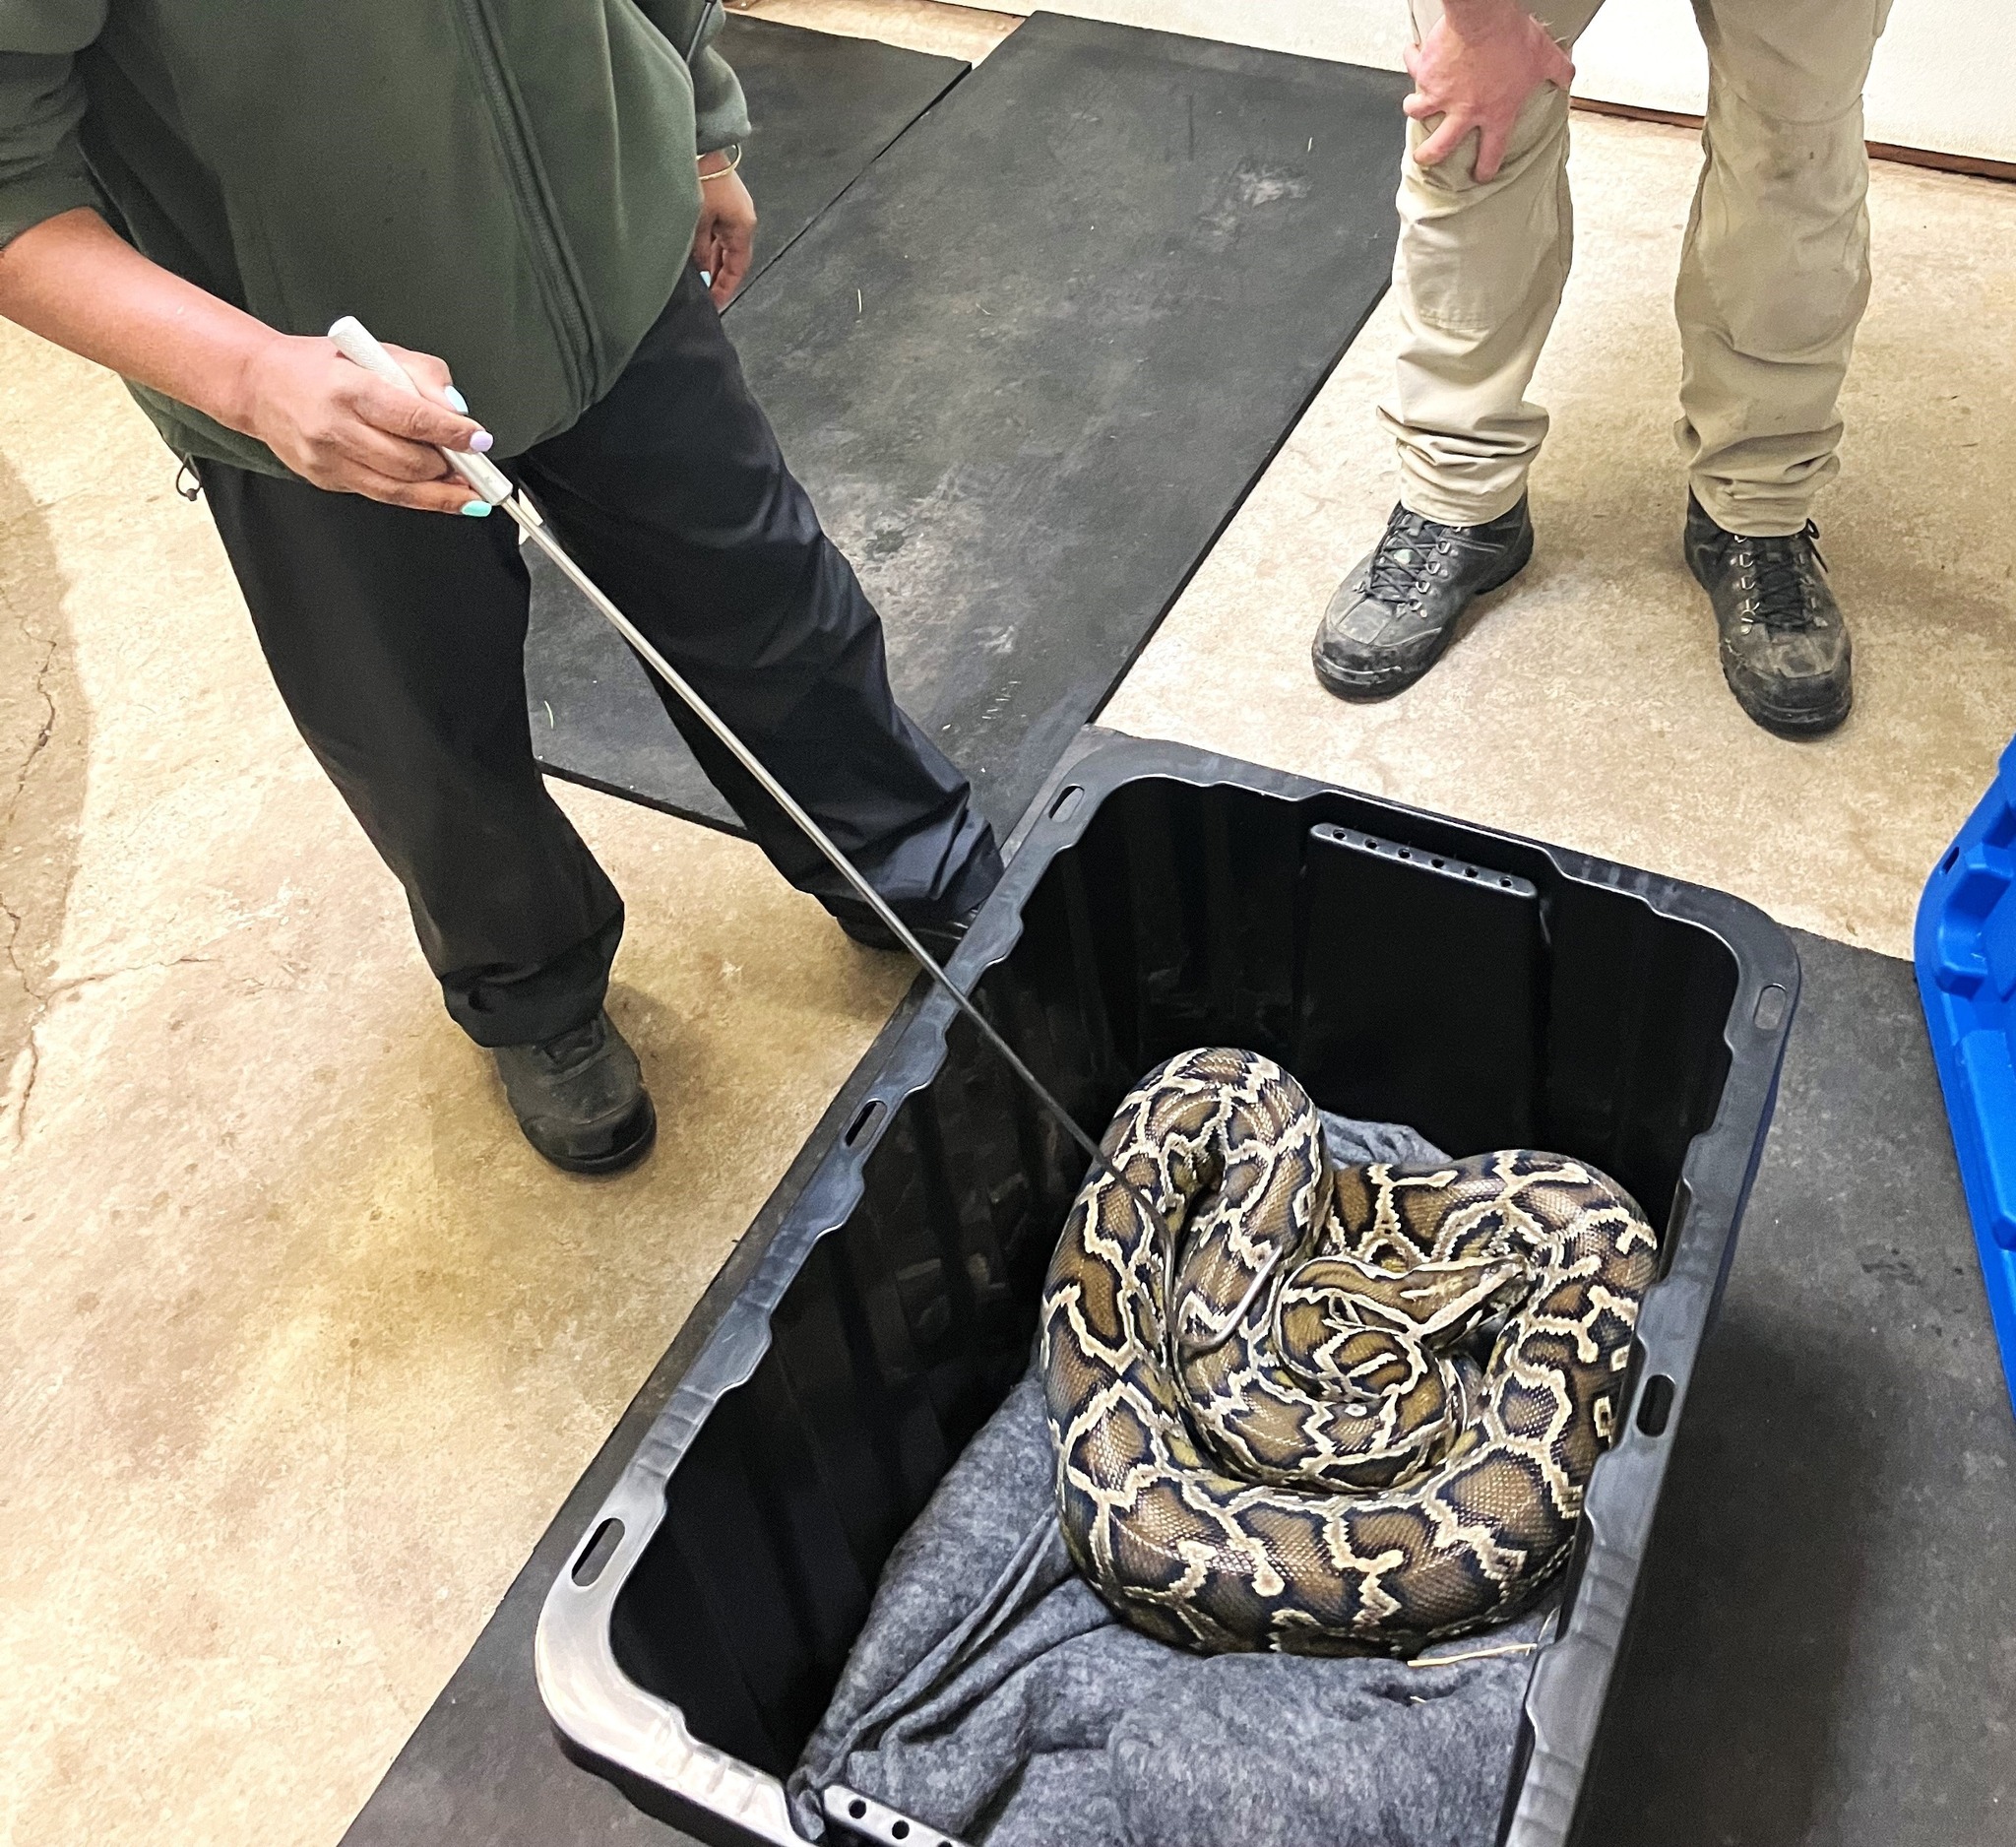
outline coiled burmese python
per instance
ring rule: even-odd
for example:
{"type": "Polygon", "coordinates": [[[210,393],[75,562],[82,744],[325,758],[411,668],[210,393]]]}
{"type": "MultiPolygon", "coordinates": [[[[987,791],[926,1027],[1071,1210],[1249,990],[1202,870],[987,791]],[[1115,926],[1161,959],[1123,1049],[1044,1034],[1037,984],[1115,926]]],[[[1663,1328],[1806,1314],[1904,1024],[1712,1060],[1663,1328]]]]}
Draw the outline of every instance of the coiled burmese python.
{"type": "Polygon", "coordinates": [[[1655,1276],[1656,1237],[1633,1201],[1597,1170],[1566,1158],[1514,1150],[1415,1170],[1383,1165],[1330,1172],[1317,1110],[1293,1078],[1254,1052],[1204,1049],[1167,1060],[1127,1097],[1102,1142],[1110,1161],[1166,1221],[1154,1224],[1112,1177],[1095,1170],[1076,1200],[1051,1265],[1041,1307],[1041,1357],[1063,1532],[1076,1564],[1122,1619],[1157,1637],[1203,1651],[1400,1652],[1515,1615],[1566,1560],[1590,1472],[1611,1436],[1641,1297],[1655,1276]]]}

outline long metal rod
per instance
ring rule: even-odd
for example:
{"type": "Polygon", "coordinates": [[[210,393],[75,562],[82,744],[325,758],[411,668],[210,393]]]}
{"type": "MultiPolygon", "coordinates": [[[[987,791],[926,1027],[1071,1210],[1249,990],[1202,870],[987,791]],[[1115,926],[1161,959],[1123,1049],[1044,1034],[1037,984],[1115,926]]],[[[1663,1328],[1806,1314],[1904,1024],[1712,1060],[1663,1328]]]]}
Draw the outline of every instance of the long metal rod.
{"type": "MultiPolygon", "coordinates": [[[[504,510],[778,804],[911,956],[947,994],[1094,1165],[1117,1182],[1156,1225],[1162,1222],[1147,1200],[946,974],[886,900],[851,863],[820,826],[715,711],[571,557],[519,487],[487,457],[443,448],[442,457],[485,501],[504,510]]],[[[388,384],[419,396],[418,384],[356,318],[345,315],[329,328],[329,337],[345,355],[388,384]]]]}
{"type": "Polygon", "coordinates": [[[886,900],[857,869],[805,809],[725,723],[577,563],[546,528],[544,521],[520,490],[498,504],[638,654],[790,818],[914,959],[950,997],[995,1051],[1095,1164],[1124,1187],[1146,1209],[1148,1202],[949,976],[886,900]]]}

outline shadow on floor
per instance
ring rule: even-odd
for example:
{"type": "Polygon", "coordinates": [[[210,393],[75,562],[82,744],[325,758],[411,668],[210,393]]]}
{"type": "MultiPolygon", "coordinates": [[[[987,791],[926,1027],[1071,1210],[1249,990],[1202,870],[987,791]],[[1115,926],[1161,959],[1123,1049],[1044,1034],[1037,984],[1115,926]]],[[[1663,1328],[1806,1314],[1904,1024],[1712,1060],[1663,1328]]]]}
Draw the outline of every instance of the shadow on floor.
{"type": "Polygon", "coordinates": [[[16,1111],[32,1077],[32,1037],[52,978],[70,887],[77,868],[89,742],[89,715],[76,671],[73,643],[62,605],[66,586],[43,515],[17,475],[0,458],[0,924],[6,959],[0,973],[0,1076],[10,1114],[16,1111]]]}
{"type": "Polygon", "coordinates": [[[1817,1788],[1826,1779],[1863,1570],[1865,1539],[1848,1484],[1866,1479],[1876,1458],[1850,1374],[1862,1355],[1837,1354],[1738,1306],[1716,1330],[1693,1385],[1641,1590],[1632,1649],[1578,1841],[1621,1847],[1776,1847],[1813,1839],[1817,1788]]]}

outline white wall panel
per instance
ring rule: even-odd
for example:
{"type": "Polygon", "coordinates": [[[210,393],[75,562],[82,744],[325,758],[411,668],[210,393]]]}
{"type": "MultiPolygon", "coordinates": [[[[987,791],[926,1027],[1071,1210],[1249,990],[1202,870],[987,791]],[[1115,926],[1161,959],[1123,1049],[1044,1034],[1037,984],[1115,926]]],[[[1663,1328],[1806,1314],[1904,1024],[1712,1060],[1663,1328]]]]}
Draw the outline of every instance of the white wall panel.
{"type": "MultiPolygon", "coordinates": [[[[2016,160],[2016,7],[2007,0],[1898,0],[1868,91],[1868,132],[1875,141],[2004,160],[2016,160]]],[[[1398,68],[1408,21],[1405,0],[1056,0],[1053,10],[1276,49],[1398,68]]],[[[1609,0],[1579,50],[1580,92],[1590,97],[1672,110],[1699,111],[1705,94],[1706,64],[1687,0],[1609,0]]],[[[1020,0],[990,0],[1003,10],[1030,11],[1020,0]]],[[[1870,0],[1842,0],[1845,10],[1870,0]]]]}

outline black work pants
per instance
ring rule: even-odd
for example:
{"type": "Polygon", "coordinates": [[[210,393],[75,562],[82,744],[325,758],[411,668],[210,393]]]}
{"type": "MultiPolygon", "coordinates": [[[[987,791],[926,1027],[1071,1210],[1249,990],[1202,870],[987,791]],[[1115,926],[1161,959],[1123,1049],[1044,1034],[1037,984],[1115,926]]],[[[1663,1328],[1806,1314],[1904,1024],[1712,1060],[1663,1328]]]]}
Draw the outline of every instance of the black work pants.
{"type": "MultiPolygon", "coordinates": [[[[458,1023],[482,1046],[533,1043],[581,1024],[600,1007],[624,914],[618,893],[546,790],[532,757],[523,663],[530,589],[513,523],[415,512],[208,462],[198,472],[277,683],[303,736],[407,892],[421,946],[458,1023]]],[[[879,618],[786,464],[697,274],[690,270],[616,386],[572,427],[512,463],[571,553],[710,702],[884,896],[914,919],[953,918],[982,899],[1001,870],[995,843],[963,776],[894,703],[879,618]]],[[[794,885],[846,910],[846,884],[718,742],[661,686],[670,716],[769,858],[794,885]]]]}

